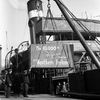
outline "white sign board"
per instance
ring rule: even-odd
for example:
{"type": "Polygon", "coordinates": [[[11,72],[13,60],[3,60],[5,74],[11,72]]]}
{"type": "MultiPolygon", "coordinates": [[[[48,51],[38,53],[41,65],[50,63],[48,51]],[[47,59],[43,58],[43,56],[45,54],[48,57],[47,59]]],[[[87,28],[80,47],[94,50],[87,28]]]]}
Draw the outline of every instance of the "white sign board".
{"type": "Polygon", "coordinates": [[[69,58],[68,53],[67,45],[60,44],[54,43],[55,44],[51,43],[52,44],[48,43],[50,44],[38,44],[36,45],[32,44],[30,48],[31,50],[31,54],[30,52],[31,61],[30,59],[31,68],[61,68],[65,67],[63,68],[69,67],[69,61],[68,63],[69,58]]]}

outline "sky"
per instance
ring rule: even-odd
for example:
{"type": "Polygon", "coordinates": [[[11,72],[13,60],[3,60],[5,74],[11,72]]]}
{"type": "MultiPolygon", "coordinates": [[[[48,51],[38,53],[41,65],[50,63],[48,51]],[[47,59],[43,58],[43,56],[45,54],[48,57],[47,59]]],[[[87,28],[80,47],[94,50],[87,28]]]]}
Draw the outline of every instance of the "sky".
{"type": "MultiPolygon", "coordinates": [[[[6,55],[8,51],[10,51],[12,45],[15,48],[17,48],[20,43],[24,41],[30,41],[30,37],[28,23],[27,5],[27,1],[29,0],[0,0],[0,45],[2,45],[2,64],[4,67],[4,63],[5,55],[6,55]]],[[[97,19],[100,20],[100,0],[62,0],[64,3],[76,17],[81,18],[97,19]]],[[[51,10],[53,14],[53,16],[61,16],[61,13],[59,9],[54,1],[55,0],[50,0],[51,6],[51,10]]],[[[43,4],[43,12],[44,16],[46,16],[47,8],[47,0],[42,0],[43,4]]]]}

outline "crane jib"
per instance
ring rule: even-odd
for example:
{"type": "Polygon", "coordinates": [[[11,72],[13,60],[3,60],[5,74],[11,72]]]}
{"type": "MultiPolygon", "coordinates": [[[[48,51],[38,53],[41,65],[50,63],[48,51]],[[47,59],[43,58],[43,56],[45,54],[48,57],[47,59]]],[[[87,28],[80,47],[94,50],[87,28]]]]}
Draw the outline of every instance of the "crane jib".
{"type": "Polygon", "coordinates": [[[77,27],[76,27],[67,13],[67,11],[63,8],[65,8],[59,0],[54,0],[58,6],[65,18],[66,19],[73,30],[77,35],[78,36],[80,41],[85,49],[89,54],[89,55],[98,69],[100,68],[100,62],[99,61],[93,52],[90,48],[86,43],[85,40],[81,34],[78,30],[77,27]]]}

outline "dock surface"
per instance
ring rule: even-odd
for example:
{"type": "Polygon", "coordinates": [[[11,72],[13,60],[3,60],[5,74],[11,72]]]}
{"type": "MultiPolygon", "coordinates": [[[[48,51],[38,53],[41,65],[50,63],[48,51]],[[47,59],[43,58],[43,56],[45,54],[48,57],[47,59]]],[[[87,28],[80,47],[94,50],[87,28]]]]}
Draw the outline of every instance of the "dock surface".
{"type": "Polygon", "coordinates": [[[82,100],[80,99],[68,98],[64,97],[60,97],[52,95],[44,94],[37,94],[35,95],[28,95],[28,99],[27,97],[19,96],[21,97],[13,96],[8,97],[10,98],[5,98],[5,96],[4,95],[0,95],[0,100],[82,100]]]}

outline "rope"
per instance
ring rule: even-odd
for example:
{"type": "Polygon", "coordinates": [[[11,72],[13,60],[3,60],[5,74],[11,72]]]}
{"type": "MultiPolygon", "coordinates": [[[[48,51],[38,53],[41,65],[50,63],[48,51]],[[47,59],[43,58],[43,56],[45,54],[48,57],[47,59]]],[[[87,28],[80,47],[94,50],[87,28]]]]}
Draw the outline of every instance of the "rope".
{"type": "MultiPolygon", "coordinates": [[[[48,17],[51,18],[52,17],[53,19],[53,15],[52,15],[50,7],[51,7],[50,2],[50,0],[48,0],[48,4],[47,7],[48,7],[46,19],[44,24],[44,28],[43,28],[44,30],[47,26],[47,25],[48,19],[47,21],[48,17]],[[50,13],[50,17],[49,15],[50,13]]],[[[47,41],[43,41],[43,43],[40,51],[39,54],[37,61],[40,59],[41,53],[43,49],[43,47],[46,42],[47,41]]],[[[45,37],[46,36],[45,31],[43,35],[45,37]]],[[[37,62],[35,66],[36,68],[37,64],[37,62]]],[[[47,38],[50,39],[50,38],[51,37],[47,38]]],[[[54,26],[53,29],[54,31],[54,26]]],[[[52,23],[52,25],[53,25],[53,24],[52,23]]]]}
{"type": "MultiPolygon", "coordinates": [[[[44,24],[44,30],[47,26],[48,19],[47,21],[47,19],[50,18],[51,19],[52,27],[53,25],[53,30],[57,29],[57,27],[55,21],[51,18],[53,18],[53,15],[50,8],[51,7],[50,0],[48,0],[48,4],[47,7],[48,7],[46,19],[44,24]]],[[[51,36],[50,34],[50,36],[47,41],[49,41],[49,40],[51,36]]]]}
{"type": "MultiPolygon", "coordinates": [[[[51,7],[50,2],[50,0],[48,0],[48,3],[47,7],[48,7],[46,19],[44,24],[44,28],[43,28],[44,30],[47,26],[48,20],[48,18],[50,18],[52,26],[53,26],[53,29],[54,33],[56,28],[57,30],[57,27],[55,21],[53,19],[53,15],[50,8],[51,7]]],[[[40,59],[41,53],[43,49],[44,44],[43,42],[41,49],[40,53],[39,53],[37,61],[40,59]]],[[[56,49],[54,54],[55,54],[53,57],[53,61],[55,59],[57,52],[57,50],[58,40],[56,44],[56,49]]],[[[50,34],[50,36],[47,41],[49,41],[49,40],[51,36],[50,34]]],[[[44,33],[43,35],[45,36],[47,34],[44,33]]],[[[37,62],[35,66],[36,67],[37,66],[37,62]]],[[[45,41],[45,43],[46,43],[46,42],[45,41]]]]}
{"type": "MultiPolygon", "coordinates": [[[[95,39],[95,40],[100,46],[100,41],[96,38],[98,37],[95,38],[87,27],[80,21],[78,19],[66,6],[62,3],[63,2],[59,0],[59,1],[67,11],[72,17],[73,19],[77,19],[75,20],[78,24],[85,32],[89,34],[89,36],[91,39],[95,39]]],[[[96,32],[95,33],[96,35],[96,32]]]]}

